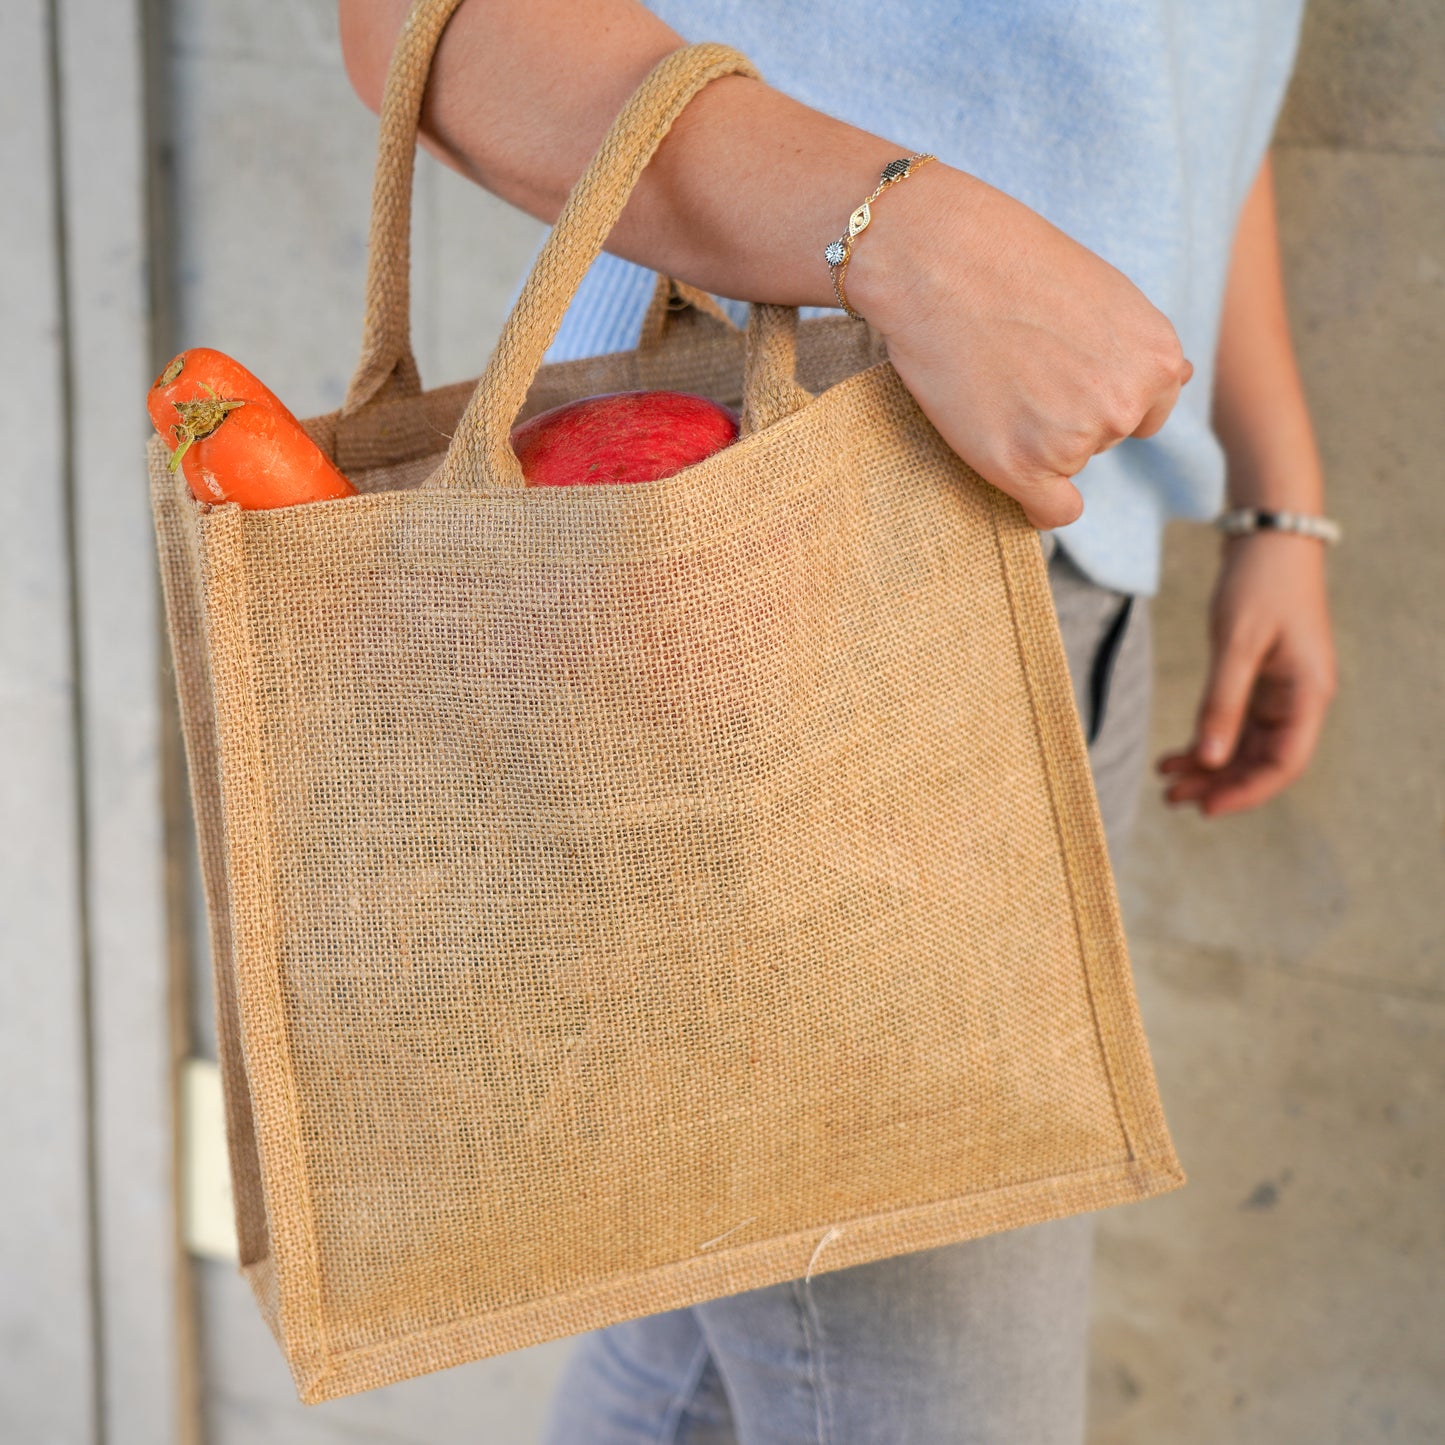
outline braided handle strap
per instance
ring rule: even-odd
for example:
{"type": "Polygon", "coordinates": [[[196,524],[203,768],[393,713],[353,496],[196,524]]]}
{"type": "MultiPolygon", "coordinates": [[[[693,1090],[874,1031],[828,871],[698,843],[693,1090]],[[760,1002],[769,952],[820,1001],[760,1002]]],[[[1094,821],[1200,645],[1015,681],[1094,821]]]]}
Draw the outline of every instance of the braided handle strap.
{"type": "MultiPolygon", "coordinates": [[[[727,74],[759,75],[748,59],[730,47],[709,43],[682,47],[658,63],[627,102],[571,194],[522,291],[456,433],[445,463],[427,484],[436,487],[521,486],[520,468],[508,442],[510,429],[581,280],[601,250],[648,161],[690,99],[709,81],[727,74]]],[[[460,0],[415,0],[398,38],[386,78],[374,179],[361,356],[342,407],[342,416],[353,415],[371,402],[419,394],[420,380],[410,341],[410,236],[416,146],[423,98],[437,45],[460,0]]],[[[811,399],[794,381],[796,308],[754,306],[749,321],[743,429],[753,430],[811,399]]],[[[670,283],[697,306],[725,321],[719,307],[702,293],[670,283]]]]}
{"type": "Polygon", "coordinates": [[[445,27],[462,0],[417,0],[408,14],[394,49],[384,88],[369,232],[365,314],[361,355],[342,406],[342,415],[353,414],[375,398],[418,394],[420,381],[410,342],[410,240],[415,159],[421,108],[434,54],[445,27]]]}

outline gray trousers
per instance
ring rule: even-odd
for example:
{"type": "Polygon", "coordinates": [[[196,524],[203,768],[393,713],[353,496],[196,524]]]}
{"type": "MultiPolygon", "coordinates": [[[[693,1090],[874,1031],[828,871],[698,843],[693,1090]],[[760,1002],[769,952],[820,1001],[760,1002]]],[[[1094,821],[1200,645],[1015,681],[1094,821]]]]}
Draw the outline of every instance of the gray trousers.
{"type": "MultiPolygon", "coordinates": [[[[1080,1445],[1084,1438],[1086,1348],[1094,1216],[1087,1214],[762,1289],[609,1327],[581,1338],[559,1381],[546,1441],[551,1445],[938,1445],[1080,1445]]],[[[1060,551],[1052,553],[1050,578],[1111,850],[1116,857],[1133,820],[1144,769],[1151,673],[1148,599],[1126,597],[1091,584],[1060,551]]]]}

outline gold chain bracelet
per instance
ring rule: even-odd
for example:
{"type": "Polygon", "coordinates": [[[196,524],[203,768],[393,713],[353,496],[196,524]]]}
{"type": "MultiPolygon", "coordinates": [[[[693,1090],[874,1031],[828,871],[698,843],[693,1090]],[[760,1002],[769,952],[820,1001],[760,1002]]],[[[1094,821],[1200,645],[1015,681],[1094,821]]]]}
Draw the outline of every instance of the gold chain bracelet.
{"type": "Polygon", "coordinates": [[[825,247],[824,258],[830,268],[835,292],[844,312],[857,321],[865,319],[853,309],[846,297],[843,282],[855,240],[871,222],[871,205],[889,187],[910,177],[916,169],[936,158],[932,153],[920,153],[890,161],[882,170],[879,185],[850,215],[846,235],[825,247]]]}

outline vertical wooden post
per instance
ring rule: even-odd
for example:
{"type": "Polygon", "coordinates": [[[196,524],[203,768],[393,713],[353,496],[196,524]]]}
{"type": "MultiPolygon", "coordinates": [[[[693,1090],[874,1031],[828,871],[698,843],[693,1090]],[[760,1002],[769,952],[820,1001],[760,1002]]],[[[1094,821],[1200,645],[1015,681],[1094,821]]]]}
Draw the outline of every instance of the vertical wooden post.
{"type": "Polygon", "coordinates": [[[0,1410],[7,1440],[99,1443],[98,1336],[90,1183],[87,947],[82,901],[81,782],[76,765],[77,688],[69,527],[67,413],[64,390],[66,301],[59,258],[63,221],[55,174],[59,121],[50,0],[13,0],[0,23],[0,174],[5,180],[0,209],[0,304],[3,383],[0,387],[0,434],[5,440],[5,481],[0,491],[0,806],[0,1144],[6,1178],[0,1248],[0,1410]]]}
{"type": "Polygon", "coordinates": [[[167,918],[159,593],[142,456],[148,429],[142,400],[155,366],[150,262],[152,233],[146,0],[57,0],[59,166],[67,324],[72,515],[84,905],[89,944],[94,1219],[101,1435],[104,1445],[179,1445],[197,1438],[190,1270],[178,1244],[174,1095],[179,1036],[173,941],[167,918]]]}

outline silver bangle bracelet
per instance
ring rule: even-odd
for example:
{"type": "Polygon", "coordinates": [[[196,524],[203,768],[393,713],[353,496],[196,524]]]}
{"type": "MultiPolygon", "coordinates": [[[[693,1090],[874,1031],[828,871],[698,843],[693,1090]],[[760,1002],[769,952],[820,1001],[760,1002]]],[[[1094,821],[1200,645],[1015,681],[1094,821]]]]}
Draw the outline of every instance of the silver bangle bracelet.
{"type": "Polygon", "coordinates": [[[1341,526],[1329,517],[1285,511],[1268,510],[1250,507],[1236,507],[1224,512],[1214,519],[1213,525],[1227,536],[1241,536],[1260,531],[1292,532],[1314,538],[1330,545],[1338,544],[1343,535],[1341,526]]]}

